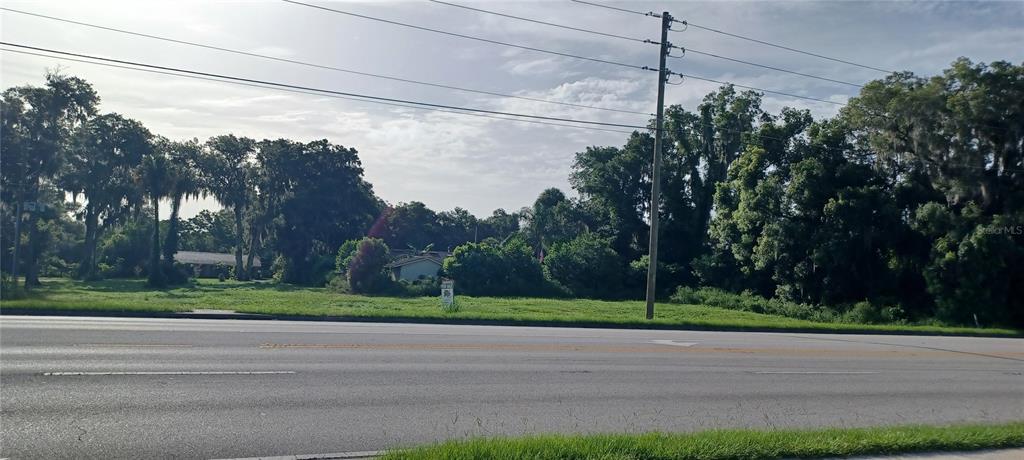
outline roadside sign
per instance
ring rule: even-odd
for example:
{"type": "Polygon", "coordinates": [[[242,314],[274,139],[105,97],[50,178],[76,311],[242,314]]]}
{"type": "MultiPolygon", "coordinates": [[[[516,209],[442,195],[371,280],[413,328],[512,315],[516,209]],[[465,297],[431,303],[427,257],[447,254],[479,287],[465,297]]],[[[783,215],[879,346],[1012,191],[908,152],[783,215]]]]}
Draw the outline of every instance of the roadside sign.
{"type": "Polygon", "coordinates": [[[441,298],[442,304],[446,307],[451,307],[454,302],[454,281],[449,279],[443,279],[441,282],[441,298]]]}

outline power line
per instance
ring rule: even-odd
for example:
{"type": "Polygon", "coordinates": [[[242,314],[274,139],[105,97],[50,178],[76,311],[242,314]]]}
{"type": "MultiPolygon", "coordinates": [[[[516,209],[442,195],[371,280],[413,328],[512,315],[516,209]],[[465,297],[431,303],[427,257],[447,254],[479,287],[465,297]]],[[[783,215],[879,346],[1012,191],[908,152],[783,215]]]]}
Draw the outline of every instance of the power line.
{"type": "Polygon", "coordinates": [[[777,67],[729,57],[703,51],[696,50],[696,49],[673,46],[673,48],[681,49],[684,53],[689,52],[748,65],[772,70],[810,78],[861,88],[865,86],[860,84],[800,72],[777,67]]]}
{"type": "Polygon", "coordinates": [[[18,48],[114,63],[209,77],[294,89],[319,92],[386,102],[412,104],[420,106],[508,116],[553,121],[567,122],[588,125],[631,128],[636,129],[650,129],[646,126],[562,118],[489,110],[415,101],[330,90],[309,87],[241,77],[142,63],[49,49],[0,41],[0,45],[11,46],[18,48]]]}
{"type": "Polygon", "coordinates": [[[602,4],[579,0],[571,0],[572,2],[598,7],[629,13],[645,16],[656,17],[660,18],[662,15],[652,12],[644,12],[611,6],[602,4]]]}
{"type": "MultiPolygon", "coordinates": [[[[5,48],[0,48],[0,51],[36,56],[95,65],[176,77],[187,78],[242,86],[315,96],[378,104],[397,107],[495,119],[515,122],[537,124],[627,134],[632,134],[636,131],[629,131],[549,122],[536,120],[509,118],[499,116],[438,108],[434,108],[372,100],[326,93],[315,89],[303,90],[207,77],[196,75],[183,74],[145,68],[140,68],[104,62],[96,62],[64,56],[53,56],[45,54],[5,48]]],[[[749,134],[764,139],[786,142],[794,140],[766,135],[753,130],[732,129],[724,127],[717,127],[705,122],[694,122],[693,125],[738,134],[749,134]]],[[[962,164],[950,164],[941,166],[986,170],[990,169],[983,166],[978,166],[962,164]]],[[[999,168],[1003,171],[1014,172],[1024,172],[1022,168],[999,168]]],[[[843,149],[818,146],[829,151],[840,152],[847,151],[843,149]]],[[[931,166],[939,167],[939,165],[931,164],[931,166]]]]}
{"type": "Polygon", "coordinates": [[[473,89],[386,75],[360,71],[261,54],[161,36],[83,22],[3,7],[0,7],[1,10],[46,19],[114,32],[179,44],[252,57],[351,74],[426,86],[467,92],[492,96],[518,99],[573,107],[642,115],[652,115],[644,112],[620,109],[609,108],[538,98],[499,93],[490,91],[473,89]]]}
{"type": "Polygon", "coordinates": [[[418,106],[386,102],[300,90],[284,88],[227,80],[155,70],[101,62],[95,62],[82,59],[50,55],[6,48],[0,48],[2,51],[94,65],[179,77],[265,89],[286,92],[304,94],[321,97],[325,97],[414,109],[440,112],[518,122],[610,132],[632,134],[633,131],[629,131],[540,121],[511,118],[484,114],[418,106]]]}
{"type": "MultiPolygon", "coordinates": [[[[660,42],[597,31],[527,18],[484,9],[478,8],[437,0],[428,0],[430,2],[508,18],[555,27],[565,29],[636,42],[660,45],[660,42]]],[[[709,52],[676,46],[669,43],[669,47],[692,53],[743,64],[829,82],[858,87],[863,87],[863,85],[816,75],[799,72],[782,68],[729,57],[709,52]]]]}
{"type": "Polygon", "coordinates": [[[626,36],[570,26],[522,17],[458,4],[437,0],[428,0],[428,1],[439,4],[460,8],[483,13],[491,14],[508,18],[560,28],[587,33],[608,37],[643,43],[660,45],[660,43],[652,40],[626,36]]]}
{"type": "Polygon", "coordinates": [[[753,42],[785,50],[815,57],[836,62],[868,69],[888,74],[895,73],[895,71],[884,69],[837,58],[827,56],[786,46],[773,43],[741,35],[732,33],[682,20],[675,22],[712,32],[753,42]]]}
{"type": "MultiPolygon", "coordinates": [[[[729,32],[683,20],[679,20],[673,19],[673,22],[681,24],[687,27],[691,26],[704,30],[769,46],[814,57],[886,73],[896,73],[893,71],[854,62],[794,48],[729,32]]],[[[661,15],[651,12],[644,12],[615,7],[607,5],[579,0],[569,0],[573,2],[628,13],[646,16],[657,17],[661,15]]]]}
{"type": "Polygon", "coordinates": [[[677,72],[669,71],[670,74],[680,76],[686,78],[691,78],[726,85],[730,85],[751,90],[780,95],[792,97],[819,102],[842,106],[848,105],[844,103],[832,101],[789,93],[744,85],[726,81],[719,80],[687,74],[677,72]]]}
{"type": "Polygon", "coordinates": [[[462,34],[380,18],[301,2],[293,0],[282,0],[283,2],[331,12],[380,22],[425,31],[472,40],[532,51],[594,62],[641,70],[652,70],[646,66],[631,64],[562,52],[543,49],[494,40],[480,37],[462,34]]]}

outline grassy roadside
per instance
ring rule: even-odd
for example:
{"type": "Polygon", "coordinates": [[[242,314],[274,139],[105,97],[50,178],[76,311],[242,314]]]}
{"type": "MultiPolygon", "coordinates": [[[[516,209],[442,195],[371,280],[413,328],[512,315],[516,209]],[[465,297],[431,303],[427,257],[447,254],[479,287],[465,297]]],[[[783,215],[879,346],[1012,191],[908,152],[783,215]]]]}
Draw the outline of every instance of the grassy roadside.
{"type": "Polygon", "coordinates": [[[92,282],[81,282],[63,279],[48,279],[28,298],[2,302],[2,309],[102,312],[181,312],[200,308],[234,310],[240,312],[278,315],[390,320],[489,321],[529,324],[584,325],[600,325],[626,327],[666,327],[744,330],[796,330],[830,332],[872,332],[967,335],[1019,335],[1019,331],[1006,329],[896,325],[873,325],[849,323],[820,322],[699,305],[664,303],[657,305],[657,318],[650,322],[643,319],[643,302],[520,298],[458,297],[460,312],[442,313],[437,299],[432,297],[410,298],[374,297],[334,293],[322,288],[308,288],[262,282],[221,282],[203,279],[192,285],[157,291],[149,290],[142,280],[107,280],[92,282]]]}
{"type": "Polygon", "coordinates": [[[384,456],[384,460],[477,459],[608,459],[683,460],[690,459],[715,460],[843,457],[855,455],[899,454],[917,452],[962,451],[1002,448],[1024,447],[1024,421],[997,425],[912,426],[850,429],[758,431],[750,430],[720,430],[683,434],[664,434],[552,435],[518,438],[489,438],[447,442],[413,449],[392,451],[384,456]]]}

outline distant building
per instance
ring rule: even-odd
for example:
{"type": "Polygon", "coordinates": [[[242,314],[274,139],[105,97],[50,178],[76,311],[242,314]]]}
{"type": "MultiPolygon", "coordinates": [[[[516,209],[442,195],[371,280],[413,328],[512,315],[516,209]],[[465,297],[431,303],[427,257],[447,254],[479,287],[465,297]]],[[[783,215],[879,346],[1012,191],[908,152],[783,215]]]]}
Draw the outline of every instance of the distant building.
{"type": "MultiPolygon", "coordinates": [[[[191,266],[196,277],[218,277],[221,273],[225,273],[235,265],[235,255],[231,253],[219,253],[192,251],[180,251],[175,254],[174,258],[175,262],[191,266]]],[[[253,267],[258,275],[261,271],[261,262],[259,257],[254,257],[253,262],[253,267]]],[[[243,254],[243,262],[248,261],[248,255],[243,254]]]]}
{"type": "Polygon", "coordinates": [[[397,250],[392,252],[393,260],[387,264],[387,268],[391,271],[392,278],[396,280],[402,280],[413,281],[423,278],[430,278],[437,277],[442,265],[443,261],[450,253],[439,251],[413,251],[397,250]]]}

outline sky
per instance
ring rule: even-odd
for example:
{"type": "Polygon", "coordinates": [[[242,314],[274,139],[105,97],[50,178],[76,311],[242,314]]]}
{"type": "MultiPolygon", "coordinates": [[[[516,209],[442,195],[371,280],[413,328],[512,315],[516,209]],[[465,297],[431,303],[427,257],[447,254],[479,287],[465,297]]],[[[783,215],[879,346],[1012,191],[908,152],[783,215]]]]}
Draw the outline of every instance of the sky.
{"type": "MultiPolygon", "coordinates": [[[[242,1],[2,2],[3,7],[99,25],[322,65],[473,89],[638,113],[575,107],[434,88],[198,48],[4,11],[0,12],[0,36],[4,42],[331,90],[473,108],[644,126],[655,109],[657,73],[518,49],[397,26],[278,1],[242,1]]],[[[325,140],[358,150],[366,175],[378,196],[393,204],[420,200],[436,211],[462,207],[483,218],[497,208],[516,210],[531,203],[544,188],[558,187],[569,193],[568,177],[575,153],[596,145],[622,146],[629,134],[527,123],[422,110],[141,72],[0,51],[1,87],[43,84],[46,70],[55,68],[90,81],[101,96],[101,112],[116,112],[143,122],[152,132],[174,139],[203,139],[227,133],[261,139],[325,140]]],[[[1002,60],[1024,64],[1024,2],[870,2],[852,1],[642,2],[608,2],[612,6],[642,11],[668,11],[677,19],[884,69],[910,71],[923,76],[938,74],[960,55],[981,63],[1002,60]]],[[[658,49],[653,45],[556,28],[424,1],[308,2],[331,8],[515,44],[642,66],[657,66],[658,49]]],[[[776,49],[692,27],[670,34],[669,41],[683,47],[854,83],[885,77],[884,73],[776,49]]],[[[463,2],[459,4],[580,28],[657,41],[660,20],[561,0],[463,2]]],[[[690,53],[668,62],[670,70],[723,81],[838,102],[857,94],[858,87],[822,81],[690,53]]],[[[666,88],[666,102],[693,110],[718,84],[691,79],[666,88]]],[[[775,114],[783,107],[807,108],[817,117],[833,116],[840,106],[766,93],[762,107],[775,114]]],[[[219,205],[208,198],[186,202],[182,213],[185,218],[219,205]]]]}

